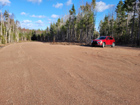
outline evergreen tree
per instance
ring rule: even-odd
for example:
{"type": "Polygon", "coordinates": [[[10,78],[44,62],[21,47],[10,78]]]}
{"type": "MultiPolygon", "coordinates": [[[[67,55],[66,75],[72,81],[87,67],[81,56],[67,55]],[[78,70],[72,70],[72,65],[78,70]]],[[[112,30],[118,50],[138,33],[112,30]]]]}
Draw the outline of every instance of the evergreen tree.
{"type": "Polygon", "coordinates": [[[70,26],[70,31],[71,35],[70,33],[71,37],[70,40],[73,41],[74,41],[75,37],[75,30],[76,16],[76,12],[74,4],[73,5],[71,9],[70,11],[69,9],[70,16],[69,20],[71,24],[69,24],[70,26]],[[71,33],[71,31],[72,31],[72,32],[71,33]]]}
{"type": "Polygon", "coordinates": [[[124,33],[125,35],[124,30],[126,22],[126,15],[124,7],[123,9],[123,5],[124,5],[122,0],[120,0],[118,4],[116,9],[117,17],[117,32],[119,36],[122,36],[124,33]]]}
{"type": "Polygon", "coordinates": [[[124,7],[128,13],[133,13],[132,19],[132,23],[131,28],[132,26],[131,39],[131,43],[133,43],[134,34],[133,36],[134,32],[134,28],[135,20],[136,12],[136,8],[137,0],[125,0],[124,3],[123,9],[124,7]]]}

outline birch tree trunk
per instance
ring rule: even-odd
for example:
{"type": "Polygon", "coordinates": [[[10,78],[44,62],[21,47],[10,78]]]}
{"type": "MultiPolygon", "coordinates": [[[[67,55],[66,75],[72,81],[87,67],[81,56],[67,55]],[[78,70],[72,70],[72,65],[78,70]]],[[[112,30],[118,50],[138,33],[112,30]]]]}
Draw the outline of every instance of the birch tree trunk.
{"type": "Polygon", "coordinates": [[[9,44],[11,39],[10,38],[11,32],[10,21],[10,17],[8,17],[8,42],[9,44]]]}
{"type": "Polygon", "coordinates": [[[139,25],[137,37],[137,46],[139,46],[140,44],[140,11],[139,14],[139,25]]]}
{"type": "Polygon", "coordinates": [[[6,33],[5,31],[5,44],[7,44],[7,29],[5,29],[6,33]]]}
{"type": "Polygon", "coordinates": [[[1,38],[3,34],[2,33],[2,9],[1,12],[1,33],[0,42],[0,44],[2,39],[1,38]]]}
{"type": "Polygon", "coordinates": [[[2,32],[2,9],[1,12],[1,35],[3,35],[2,32]]]}
{"type": "Polygon", "coordinates": [[[76,28],[75,30],[75,34],[74,38],[75,36],[74,40],[77,41],[77,39],[76,35],[77,37],[76,32],[76,28]]]}
{"type": "Polygon", "coordinates": [[[135,20],[136,8],[136,4],[135,4],[134,8],[133,21],[132,27],[131,40],[132,45],[133,43],[133,38],[134,28],[135,20]]]}

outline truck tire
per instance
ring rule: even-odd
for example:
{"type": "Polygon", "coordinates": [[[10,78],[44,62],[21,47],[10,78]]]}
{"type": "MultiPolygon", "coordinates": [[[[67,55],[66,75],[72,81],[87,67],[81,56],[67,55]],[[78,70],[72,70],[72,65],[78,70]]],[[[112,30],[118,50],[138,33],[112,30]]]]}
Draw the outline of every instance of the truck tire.
{"type": "Polygon", "coordinates": [[[105,47],[105,43],[103,43],[102,46],[103,49],[105,47]]]}
{"type": "Polygon", "coordinates": [[[112,43],[111,47],[115,47],[115,43],[112,43]]]}

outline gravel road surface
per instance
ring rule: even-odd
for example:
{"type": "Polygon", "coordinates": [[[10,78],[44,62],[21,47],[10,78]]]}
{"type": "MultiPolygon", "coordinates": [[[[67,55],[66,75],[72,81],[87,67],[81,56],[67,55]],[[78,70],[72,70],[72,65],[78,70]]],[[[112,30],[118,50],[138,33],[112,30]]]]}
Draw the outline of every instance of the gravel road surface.
{"type": "Polygon", "coordinates": [[[71,45],[52,45],[48,43],[34,42],[26,42],[22,43],[18,43],[12,44],[0,49],[0,105],[140,105],[140,49],[136,48],[120,47],[111,48],[111,47],[102,48],[98,47],[90,47],[71,45]]]}

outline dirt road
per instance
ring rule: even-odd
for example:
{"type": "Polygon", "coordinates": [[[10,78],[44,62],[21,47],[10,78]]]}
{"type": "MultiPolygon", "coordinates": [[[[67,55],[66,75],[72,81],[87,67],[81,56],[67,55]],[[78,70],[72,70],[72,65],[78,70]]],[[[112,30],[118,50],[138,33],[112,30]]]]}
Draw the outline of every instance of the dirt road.
{"type": "Polygon", "coordinates": [[[0,49],[0,105],[140,105],[140,49],[117,47],[113,48],[109,47],[103,48],[95,47],[88,47],[72,45],[50,45],[49,43],[33,42],[26,42],[24,43],[12,44],[0,49]]]}

